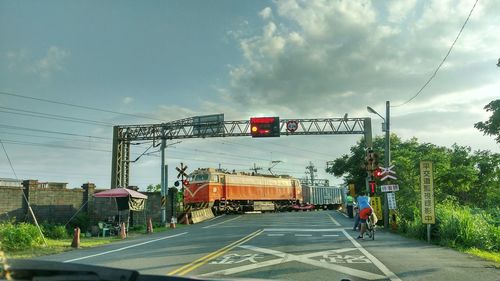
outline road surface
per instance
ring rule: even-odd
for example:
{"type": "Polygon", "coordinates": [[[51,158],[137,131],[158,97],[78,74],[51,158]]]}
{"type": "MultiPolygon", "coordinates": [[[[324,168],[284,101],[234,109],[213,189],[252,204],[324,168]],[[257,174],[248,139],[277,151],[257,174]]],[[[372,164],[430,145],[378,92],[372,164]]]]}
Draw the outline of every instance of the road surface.
{"type": "Polygon", "coordinates": [[[132,269],[147,274],[194,276],[219,279],[252,278],[279,280],[402,280],[500,280],[500,271],[494,268],[491,263],[459,252],[410,239],[389,232],[377,231],[375,240],[356,240],[357,232],[352,231],[352,221],[336,211],[318,211],[312,212],[270,213],[262,214],[227,215],[198,224],[181,227],[171,230],[90,249],[81,249],[50,256],[40,257],[40,259],[132,269]]]}

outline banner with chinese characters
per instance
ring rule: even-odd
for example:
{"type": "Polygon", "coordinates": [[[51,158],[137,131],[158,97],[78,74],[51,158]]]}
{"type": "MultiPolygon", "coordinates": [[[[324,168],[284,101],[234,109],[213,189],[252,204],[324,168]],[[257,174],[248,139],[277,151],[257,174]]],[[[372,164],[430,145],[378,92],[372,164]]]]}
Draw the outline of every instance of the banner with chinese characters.
{"type": "Polygon", "coordinates": [[[423,224],[434,224],[435,222],[434,200],[433,183],[433,166],[431,161],[420,161],[421,188],[421,199],[422,221],[423,224]]]}
{"type": "Polygon", "coordinates": [[[375,197],[370,197],[370,204],[376,215],[379,219],[383,218],[382,211],[382,206],[381,197],[377,196],[373,196],[375,197]]]}

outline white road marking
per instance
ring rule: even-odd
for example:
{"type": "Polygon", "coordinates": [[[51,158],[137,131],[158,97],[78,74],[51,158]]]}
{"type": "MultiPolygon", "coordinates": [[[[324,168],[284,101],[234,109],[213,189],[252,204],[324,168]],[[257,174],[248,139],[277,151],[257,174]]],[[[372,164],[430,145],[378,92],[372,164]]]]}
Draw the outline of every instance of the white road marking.
{"type": "Polygon", "coordinates": [[[225,214],[223,214],[219,216],[215,216],[215,217],[208,220],[206,221],[209,222],[215,220],[219,218],[221,218],[227,215],[225,214]]]}
{"type": "Polygon", "coordinates": [[[295,228],[266,228],[262,231],[269,232],[340,232],[345,230],[343,228],[339,228],[319,229],[313,229],[295,228]]]}
{"type": "Polygon", "coordinates": [[[311,234],[295,234],[296,237],[310,237],[313,235],[311,234]]]}
{"type": "Polygon", "coordinates": [[[330,235],[321,235],[324,237],[337,237],[340,235],[334,234],[330,235]]]}
{"type": "Polygon", "coordinates": [[[283,236],[286,234],[267,234],[267,236],[283,236]]]}
{"type": "Polygon", "coordinates": [[[240,216],[227,220],[211,225],[203,227],[201,228],[207,229],[205,228],[210,228],[224,223],[235,220],[241,217],[242,216],[240,216]]]}
{"type": "Polygon", "coordinates": [[[343,234],[352,242],[355,247],[359,249],[362,253],[370,259],[373,263],[378,268],[392,281],[402,281],[381,262],[374,256],[365,249],[352,237],[344,230],[343,229],[343,234]]]}
{"type": "Polygon", "coordinates": [[[339,222],[334,219],[331,215],[327,213],[327,215],[332,221],[337,226],[341,226],[339,222]]]}
{"type": "Polygon", "coordinates": [[[62,262],[67,263],[90,258],[94,257],[108,254],[128,249],[136,247],[155,242],[163,240],[180,236],[188,233],[189,232],[184,232],[178,234],[164,237],[136,244],[124,247],[117,249],[104,252],[87,256],[77,258],[64,261],[62,262]]]}
{"type": "Polygon", "coordinates": [[[384,276],[339,265],[326,262],[321,262],[317,260],[309,259],[313,257],[321,256],[331,254],[336,254],[356,250],[358,248],[352,248],[324,251],[300,255],[296,255],[282,252],[270,249],[261,248],[248,245],[241,245],[238,247],[262,253],[273,255],[279,257],[275,259],[243,266],[217,271],[200,275],[198,276],[225,275],[229,275],[258,268],[280,264],[287,262],[296,261],[322,268],[347,274],[365,279],[376,280],[384,278],[384,276]]]}
{"type": "Polygon", "coordinates": [[[344,217],[349,218],[347,214],[343,213],[344,212],[337,211],[337,213],[338,213],[344,216],[344,217]]]}

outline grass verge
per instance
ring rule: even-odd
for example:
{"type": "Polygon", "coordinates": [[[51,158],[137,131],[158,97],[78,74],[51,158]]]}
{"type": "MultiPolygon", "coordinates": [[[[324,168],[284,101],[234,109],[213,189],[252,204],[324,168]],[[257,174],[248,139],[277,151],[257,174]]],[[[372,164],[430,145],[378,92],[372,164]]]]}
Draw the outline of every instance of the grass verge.
{"type": "Polygon", "coordinates": [[[476,256],[489,261],[493,261],[494,263],[495,268],[500,269],[500,253],[496,252],[490,252],[482,250],[476,248],[472,248],[470,249],[464,250],[465,253],[476,256]]]}
{"type": "MultiPolygon", "coordinates": [[[[68,238],[69,239],[46,239],[47,243],[47,246],[38,247],[30,249],[25,250],[13,251],[8,251],[4,253],[7,258],[24,259],[28,259],[39,256],[58,254],[63,252],[70,251],[75,249],[71,247],[72,239],[68,238]]],[[[104,245],[123,240],[118,236],[113,236],[111,237],[86,237],[80,239],[80,248],[89,248],[104,245]]],[[[132,239],[142,236],[147,235],[142,231],[129,231],[127,238],[132,239]]],[[[154,233],[158,233],[167,231],[170,229],[167,227],[154,227],[154,233]]]]}

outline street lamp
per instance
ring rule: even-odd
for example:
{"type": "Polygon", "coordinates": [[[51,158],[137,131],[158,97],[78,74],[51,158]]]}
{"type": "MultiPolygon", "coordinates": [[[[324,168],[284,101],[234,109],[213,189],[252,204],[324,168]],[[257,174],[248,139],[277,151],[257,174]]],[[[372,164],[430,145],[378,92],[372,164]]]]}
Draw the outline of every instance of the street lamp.
{"type": "MultiPolygon", "coordinates": [[[[385,132],[385,149],[384,153],[385,163],[385,168],[389,168],[391,160],[390,157],[390,102],[386,100],[386,118],[382,117],[379,113],[369,106],[367,106],[368,112],[375,114],[382,118],[384,122],[383,128],[385,132]]],[[[389,216],[388,205],[387,194],[388,193],[384,192],[384,203],[383,214],[384,228],[387,229],[388,227],[388,222],[389,216]]]]}

